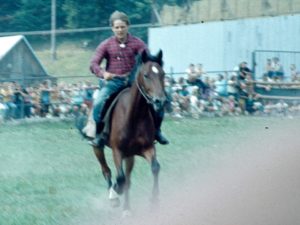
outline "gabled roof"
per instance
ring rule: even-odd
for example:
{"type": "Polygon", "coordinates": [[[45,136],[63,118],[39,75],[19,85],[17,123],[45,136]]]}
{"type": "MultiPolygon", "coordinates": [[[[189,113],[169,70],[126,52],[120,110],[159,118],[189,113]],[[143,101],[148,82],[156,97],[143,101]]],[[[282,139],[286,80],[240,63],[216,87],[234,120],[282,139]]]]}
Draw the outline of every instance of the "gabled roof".
{"type": "Polygon", "coordinates": [[[16,35],[18,36],[12,36],[0,37],[0,60],[20,41],[22,40],[24,36],[20,35],[16,35]]]}
{"type": "Polygon", "coordinates": [[[36,61],[41,67],[43,71],[44,71],[46,75],[47,73],[45,69],[35,54],[31,46],[25,37],[26,36],[21,35],[18,35],[14,36],[10,36],[0,37],[0,60],[6,56],[20,41],[24,41],[24,42],[34,57],[36,61]]]}

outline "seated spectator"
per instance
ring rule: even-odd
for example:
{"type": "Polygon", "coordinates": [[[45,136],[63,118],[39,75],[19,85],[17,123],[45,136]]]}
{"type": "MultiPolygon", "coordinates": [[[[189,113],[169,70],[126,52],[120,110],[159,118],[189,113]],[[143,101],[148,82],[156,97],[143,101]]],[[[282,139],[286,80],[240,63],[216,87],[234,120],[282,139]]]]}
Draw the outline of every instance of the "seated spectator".
{"type": "Polygon", "coordinates": [[[290,67],[290,78],[292,82],[299,82],[300,80],[300,73],[298,70],[297,72],[296,66],[295,64],[291,64],[290,67]]]}
{"type": "Polygon", "coordinates": [[[268,58],[266,64],[265,68],[265,72],[266,73],[262,74],[271,79],[272,79],[273,75],[273,73],[274,69],[272,64],[272,60],[268,58]]]}
{"type": "Polygon", "coordinates": [[[202,94],[205,94],[206,90],[207,92],[208,87],[202,80],[202,76],[205,72],[204,73],[202,64],[197,64],[197,66],[196,68],[194,64],[190,64],[187,70],[186,69],[187,77],[187,82],[189,85],[196,86],[198,87],[202,94]]]}
{"type": "Polygon", "coordinates": [[[195,70],[195,65],[192,63],[191,63],[186,70],[187,77],[187,81],[189,82],[193,82],[196,81],[197,77],[198,79],[197,74],[198,76],[196,69],[195,70]]]}
{"type": "Polygon", "coordinates": [[[284,77],[284,73],[283,66],[282,66],[278,57],[273,57],[273,65],[272,63],[273,71],[273,78],[277,79],[281,81],[283,81],[284,77]]]}
{"type": "Polygon", "coordinates": [[[228,96],[233,96],[236,101],[238,97],[238,84],[237,77],[233,75],[232,75],[228,81],[227,82],[227,90],[228,96]]]}
{"type": "Polygon", "coordinates": [[[201,108],[199,107],[198,92],[198,87],[194,87],[192,91],[192,93],[190,97],[190,112],[192,117],[196,119],[198,119],[202,112],[201,108]]]}
{"type": "Polygon", "coordinates": [[[289,111],[291,116],[296,116],[300,115],[300,106],[299,102],[295,101],[293,101],[291,107],[290,105],[289,111]]]}
{"type": "Polygon", "coordinates": [[[190,95],[189,91],[187,89],[188,86],[186,84],[182,85],[182,86],[179,90],[179,95],[183,96],[184,97],[188,96],[189,95],[190,95]]]}
{"type": "Polygon", "coordinates": [[[271,102],[273,101],[267,101],[264,105],[264,111],[263,111],[265,115],[270,116],[274,114],[275,105],[271,102]]]}
{"type": "Polygon", "coordinates": [[[280,101],[275,105],[275,110],[276,108],[277,115],[287,115],[288,108],[288,104],[281,99],[282,100],[278,100],[280,101]]]}
{"type": "Polygon", "coordinates": [[[215,82],[215,90],[218,96],[222,97],[226,97],[228,96],[227,87],[227,81],[224,77],[224,75],[220,74],[218,74],[218,78],[215,82]]]}
{"type": "Polygon", "coordinates": [[[248,94],[246,99],[245,100],[245,111],[246,113],[251,115],[255,113],[258,109],[256,104],[255,103],[256,99],[254,94],[253,93],[249,93],[251,94],[248,94]]]}
{"type": "Polygon", "coordinates": [[[229,95],[227,100],[228,110],[228,114],[231,115],[238,115],[242,112],[241,111],[239,107],[238,103],[236,99],[233,95],[229,95]]]}

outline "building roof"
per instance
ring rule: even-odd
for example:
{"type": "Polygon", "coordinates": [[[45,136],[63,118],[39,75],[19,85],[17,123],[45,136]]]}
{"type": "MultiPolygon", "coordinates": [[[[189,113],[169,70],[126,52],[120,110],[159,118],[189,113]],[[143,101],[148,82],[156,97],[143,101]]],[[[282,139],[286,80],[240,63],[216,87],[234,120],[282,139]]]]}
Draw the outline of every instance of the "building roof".
{"type": "Polygon", "coordinates": [[[0,37],[0,60],[20,41],[25,37],[21,35],[16,35],[18,36],[12,36],[0,37]]]}
{"type": "Polygon", "coordinates": [[[13,36],[8,36],[0,37],[0,62],[20,41],[24,41],[24,42],[34,57],[36,61],[41,67],[41,68],[47,75],[47,73],[45,69],[39,60],[34,52],[34,51],[31,46],[27,40],[25,36],[21,35],[17,35],[13,36]]]}

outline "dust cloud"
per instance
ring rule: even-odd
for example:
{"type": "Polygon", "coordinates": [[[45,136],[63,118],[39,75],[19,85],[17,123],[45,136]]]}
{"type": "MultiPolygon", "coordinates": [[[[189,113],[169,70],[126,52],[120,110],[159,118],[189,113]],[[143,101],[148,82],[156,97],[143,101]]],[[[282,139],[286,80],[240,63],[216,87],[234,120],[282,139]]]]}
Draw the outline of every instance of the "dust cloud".
{"type": "Polygon", "coordinates": [[[187,171],[188,177],[185,177],[183,182],[172,185],[161,187],[161,198],[159,207],[153,210],[141,205],[133,205],[133,216],[123,219],[112,219],[108,221],[98,220],[97,224],[164,225],[294,225],[299,224],[300,218],[300,127],[291,121],[277,125],[268,125],[268,130],[262,125],[262,130],[245,133],[244,140],[236,140],[235,137],[230,137],[223,146],[225,153],[214,156],[215,166],[204,174],[196,169],[187,171]],[[228,148],[241,149],[233,153],[228,148]]]}

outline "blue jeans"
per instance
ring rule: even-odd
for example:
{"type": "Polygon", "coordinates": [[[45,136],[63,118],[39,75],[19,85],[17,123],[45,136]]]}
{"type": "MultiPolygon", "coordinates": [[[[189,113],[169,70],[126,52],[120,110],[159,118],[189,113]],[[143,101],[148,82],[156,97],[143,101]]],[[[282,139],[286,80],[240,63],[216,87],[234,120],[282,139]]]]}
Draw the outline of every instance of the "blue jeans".
{"type": "Polygon", "coordinates": [[[96,123],[98,123],[100,122],[102,118],[100,118],[104,106],[106,101],[108,100],[111,95],[123,89],[128,86],[128,77],[123,77],[125,78],[120,77],[116,77],[112,79],[105,82],[107,83],[103,86],[100,83],[100,89],[99,93],[94,101],[93,112],[93,117],[96,123]]]}

